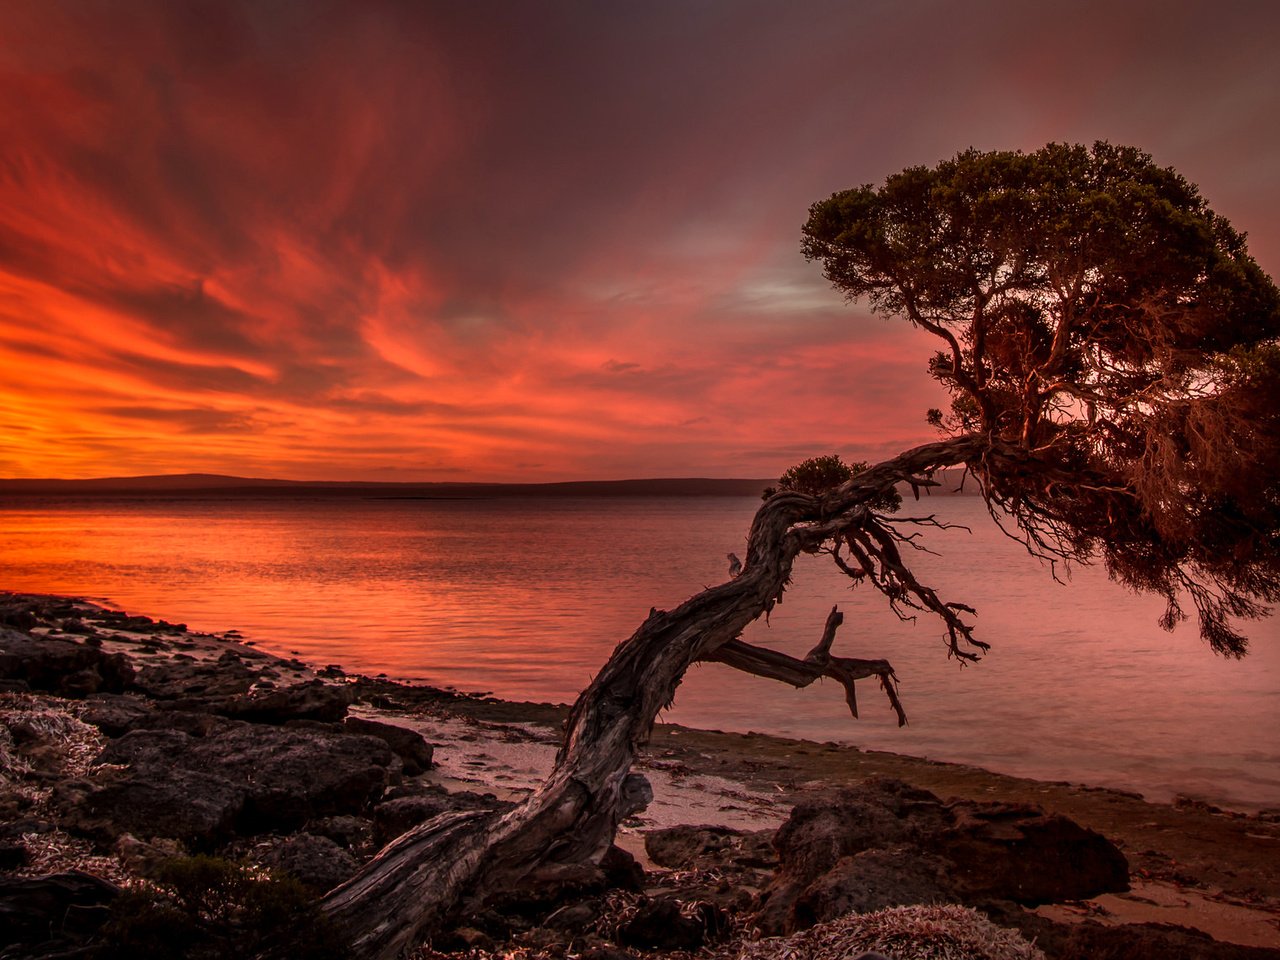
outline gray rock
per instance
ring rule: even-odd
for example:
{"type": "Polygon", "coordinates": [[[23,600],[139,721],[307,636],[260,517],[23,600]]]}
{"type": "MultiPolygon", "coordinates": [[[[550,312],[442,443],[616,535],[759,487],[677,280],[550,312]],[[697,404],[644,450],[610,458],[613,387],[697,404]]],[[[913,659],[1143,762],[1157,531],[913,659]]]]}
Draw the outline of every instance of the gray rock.
{"type": "Polygon", "coordinates": [[[341,734],[323,734],[229,722],[225,728],[198,738],[176,730],[135,730],[109,743],[98,759],[100,763],[127,765],[125,771],[105,771],[91,781],[62,786],[54,795],[70,828],[104,841],[128,832],[142,838],[175,837],[205,848],[227,838],[232,831],[252,833],[295,828],[312,818],[364,812],[385,790],[392,754],[384,742],[376,738],[341,734]]]}
{"type": "Polygon", "coordinates": [[[1038,807],[1018,804],[986,804],[962,802],[949,805],[954,824],[937,839],[935,850],[956,866],[955,881],[968,902],[984,898],[1003,899],[1027,905],[1084,899],[1103,893],[1128,891],[1128,861],[1107,839],[1063,816],[1047,814],[1038,807]]]}
{"type": "Polygon", "coordinates": [[[363,846],[372,842],[373,834],[373,824],[368,818],[349,815],[343,815],[316,819],[307,824],[308,832],[325,837],[346,848],[363,846]]]}
{"type": "Polygon", "coordinates": [[[754,867],[773,867],[777,861],[772,848],[773,831],[746,832],[722,826],[679,826],[649,831],[644,834],[645,850],[650,859],[657,865],[671,869],[689,869],[695,865],[706,866],[736,865],[754,867]]]}
{"type": "Polygon", "coordinates": [[[1029,806],[967,802],[944,803],[930,793],[893,780],[875,779],[839,793],[834,800],[798,804],[775,838],[780,864],[755,921],[766,934],[788,933],[854,910],[949,900],[971,903],[997,898],[1027,904],[1072,900],[1128,889],[1126,859],[1109,840],[1066,819],[1029,806]]]}
{"type": "Polygon", "coordinates": [[[95,647],[69,640],[35,637],[6,628],[0,628],[0,680],[26,684],[31,690],[46,691],[69,698],[81,698],[100,691],[122,692],[134,679],[134,671],[127,658],[120,654],[108,654],[95,647]]]}
{"type": "Polygon", "coordinates": [[[88,698],[80,714],[80,719],[99,728],[108,737],[118,737],[144,724],[155,712],[147,702],[134,696],[117,694],[99,693],[88,698]]]}
{"type": "Polygon", "coordinates": [[[444,813],[463,808],[459,801],[459,795],[452,795],[441,791],[424,795],[400,797],[380,803],[374,809],[374,839],[379,846],[383,846],[414,827],[444,813]]]}
{"type": "Polygon", "coordinates": [[[129,774],[110,773],[91,781],[75,780],[59,784],[52,795],[63,828],[109,846],[126,833],[145,838],[168,837],[178,839],[197,849],[209,850],[232,838],[248,797],[246,788],[213,774],[174,768],[162,771],[151,770],[129,774]]]}
{"type": "Polygon", "coordinates": [[[430,769],[433,765],[433,756],[434,748],[418,732],[405,727],[364,718],[348,716],[343,724],[349,733],[375,736],[385,741],[401,759],[404,765],[403,769],[405,776],[416,776],[430,769]]]}
{"type": "Polygon", "coordinates": [[[226,716],[256,723],[279,724],[295,720],[307,720],[330,723],[342,720],[355,697],[354,689],[343,685],[333,685],[317,680],[276,689],[255,691],[212,705],[214,711],[226,716]]]}
{"type": "MultiPolygon", "coordinates": [[[[840,860],[827,872],[802,891],[792,907],[792,923],[797,928],[804,928],[851,913],[864,913],[902,905],[951,903],[957,899],[957,892],[949,876],[951,865],[937,857],[923,853],[917,848],[905,845],[886,849],[871,849],[840,860]]],[[[771,926],[777,926],[777,920],[771,920],[771,926]]]]}
{"type": "Polygon", "coordinates": [[[317,893],[324,893],[349,879],[357,870],[359,865],[355,858],[331,839],[307,833],[300,833],[283,839],[268,850],[259,860],[264,865],[293,877],[317,893]]]}
{"type": "Polygon", "coordinates": [[[258,673],[241,663],[220,663],[171,659],[158,662],[138,665],[133,687],[156,700],[188,700],[183,708],[192,711],[208,711],[212,702],[246,693],[258,679],[258,673]]]}

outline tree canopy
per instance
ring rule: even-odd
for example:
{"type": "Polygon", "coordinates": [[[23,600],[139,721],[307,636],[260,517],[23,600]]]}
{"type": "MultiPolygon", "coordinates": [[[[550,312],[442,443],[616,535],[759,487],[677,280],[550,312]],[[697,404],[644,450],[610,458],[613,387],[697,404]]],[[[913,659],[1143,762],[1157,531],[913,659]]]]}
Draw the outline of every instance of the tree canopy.
{"type": "Polygon", "coordinates": [[[1231,620],[1260,616],[1280,591],[1280,291],[1247,252],[1245,237],[1210,209],[1196,187],[1140,150],[1097,142],[1092,148],[1054,143],[1032,153],[967,151],[932,167],[911,167],[874,186],[845,190],[811,206],[802,250],[849,299],[866,298],[878,314],[905,319],[940,339],[928,369],[952,394],[950,411],[929,411],[929,418],[947,437],[983,436],[991,447],[967,463],[996,515],[1013,517],[1027,546],[1043,556],[1077,562],[1101,558],[1114,579],[1164,596],[1166,628],[1183,619],[1187,598],[1196,609],[1202,634],[1216,651],[1239,656],[1247,643],[1231,620]]]}
{"type": "MultiPolygon", "coordinates": [[[[864,460],[847,465],[838,454],[811,457],[787,469],[779,479],[776,486],[767,487],[761,497],[766,500],[780,491],[795,491],[811,495],[818,495],[833,489],[857,474],[866,470],[868,465],[864,460]]],[[[885,512],[894,512],[902,506],[901,496],[896,489],[890,489],[872,501],[870,505],[875,509],[885,512]]]]}

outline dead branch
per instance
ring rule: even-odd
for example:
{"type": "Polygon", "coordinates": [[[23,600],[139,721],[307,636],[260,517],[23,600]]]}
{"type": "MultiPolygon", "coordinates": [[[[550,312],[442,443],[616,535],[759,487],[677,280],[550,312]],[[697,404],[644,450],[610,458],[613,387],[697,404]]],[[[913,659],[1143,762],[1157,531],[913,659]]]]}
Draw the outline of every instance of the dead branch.
{"type": "Polygon", "coordinates": [[[872,660],[832,656],[830,650],[837,629],[843,621],[843,614],[834,606],[828,616],[820,642],[802,659],[735,639],[714,650],[703,660],[722,663],[750,674],[787,683],[797,688],[805,687],[822,677],[830,677],[841,683],[846,693],[846,700],[853,718],[859,717],[853,681],[878,676],[902,727],[907,723],[905,713],[896,695],[896,676],[890,663],[883,659],[872,660]]]}

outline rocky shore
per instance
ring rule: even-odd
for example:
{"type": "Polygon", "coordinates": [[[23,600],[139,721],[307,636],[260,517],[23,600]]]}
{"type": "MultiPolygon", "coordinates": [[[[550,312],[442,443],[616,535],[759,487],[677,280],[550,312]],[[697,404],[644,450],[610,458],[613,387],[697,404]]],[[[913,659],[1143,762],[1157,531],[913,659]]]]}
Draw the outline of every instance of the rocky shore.
{"type": "MultiPolygon", "coordinates": [[[[328,931],[314,903],[408,828],[459,808],[503,811],[537,784],[552,762],[564,707],[510,703],[343,673],[264,653],[232,634],[210,635],[70,598],[0,593],[0,958],[152,956],[343,956],[340,931],[328,931]]],[[[627,823],[603,863],[481,905],[415,953],[422,958],[452,954],[617,960],[654,953],[740,958],[856,956],[869,949],[898,960],[917,957],[1280,958],[1280,813],[1237,814],[1189,799],[1161,806],[1124,793],[1005,777],[975,768],[825,744],[659,726],[639,767],[654,786],[655,802],[627,823]]]]}

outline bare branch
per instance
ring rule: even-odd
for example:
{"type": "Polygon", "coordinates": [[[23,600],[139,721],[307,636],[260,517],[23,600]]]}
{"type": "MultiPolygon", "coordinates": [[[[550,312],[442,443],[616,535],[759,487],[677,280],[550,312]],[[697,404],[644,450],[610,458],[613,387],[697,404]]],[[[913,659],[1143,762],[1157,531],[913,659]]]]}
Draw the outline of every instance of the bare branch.
{"type": "Polygon", "coordinates": [[[857,704],[854,681],[877,676],[902,727],[907,722],[905,712],[896,694],[896,676],[890,663],[883,659],[872,660],[831,656],[830,650],[837,629],[843,621],[843,614],[834,606],[828,616],[820,642],[801,660],[780,652],[750,644],[738,639],[726,643],[704,657],[704,661],[719,662],[753,675],[786,683],[802,689],[822,677],[830,677],[840,682],[845,691],[847,704],[853,717],[858,718],[857,704]]]}

